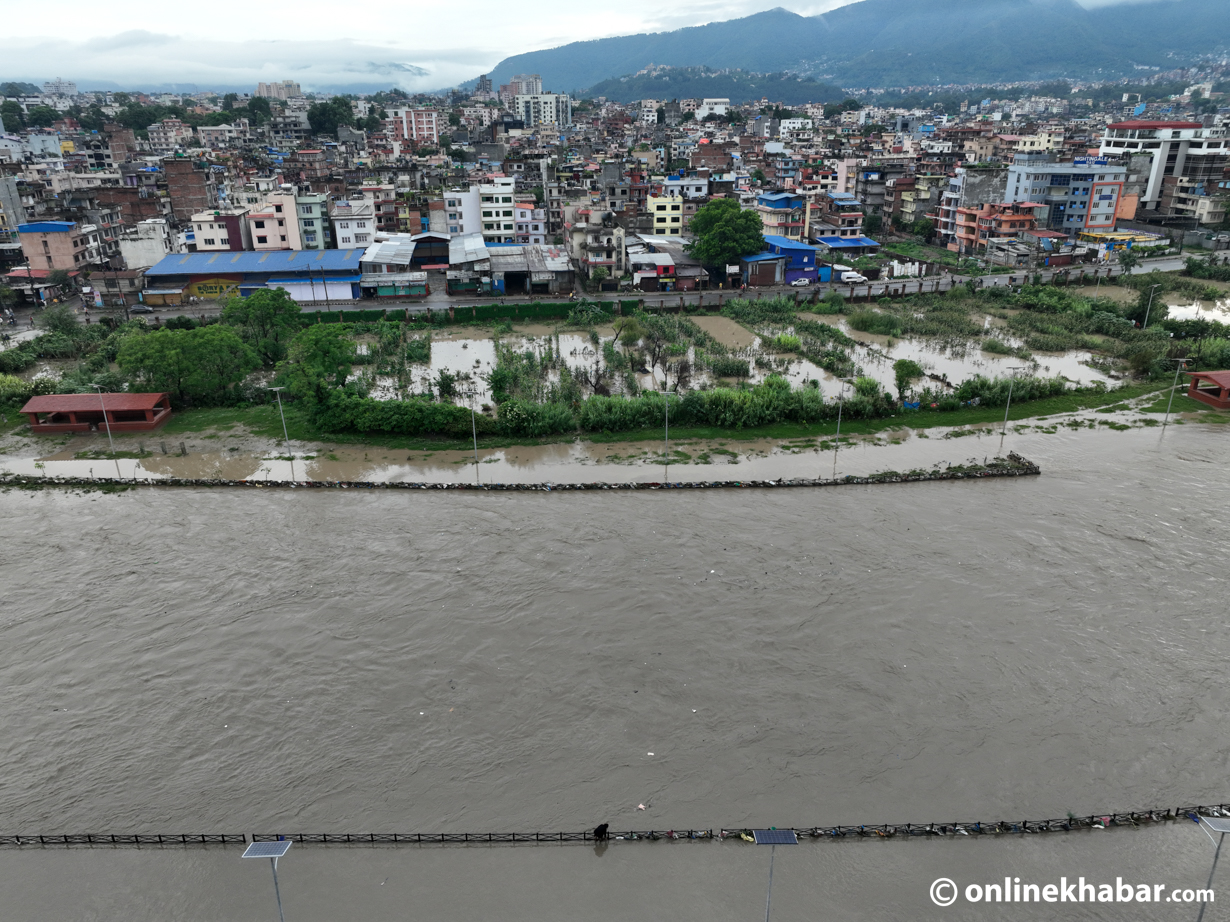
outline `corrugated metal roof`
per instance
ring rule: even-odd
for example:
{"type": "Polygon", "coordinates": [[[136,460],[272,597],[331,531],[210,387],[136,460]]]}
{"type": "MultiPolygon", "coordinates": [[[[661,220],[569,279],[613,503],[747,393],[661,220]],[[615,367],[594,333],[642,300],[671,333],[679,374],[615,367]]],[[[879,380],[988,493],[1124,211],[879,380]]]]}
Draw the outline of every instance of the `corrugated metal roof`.
{"type": "Polygon", "coordinates": [[[489,252],[481,234],[475,233],[453,235],[449,241],[449,262],[451,266],[485,260],[489,259],[489,252]]]}
{"type": "Polygon", "coordinates": [[[237,273],[241,272],[272,273],[284,272],[291,273],[327,270],[357,270],[363,249],[344,250],[237,252],[227,251],[168,255],[146,272],[147,277],[203,274],[211,272],[237,273]]]}
{"type": "Polygon", "coordinates": [[[169,395],[165,393],[101,393],[87,394],[48,395],[32,397],[22,408],[22,413],[79,412],[98,411],[104,408],[109,411],[147,410],[155,408],[159,402],[169,395]]]}

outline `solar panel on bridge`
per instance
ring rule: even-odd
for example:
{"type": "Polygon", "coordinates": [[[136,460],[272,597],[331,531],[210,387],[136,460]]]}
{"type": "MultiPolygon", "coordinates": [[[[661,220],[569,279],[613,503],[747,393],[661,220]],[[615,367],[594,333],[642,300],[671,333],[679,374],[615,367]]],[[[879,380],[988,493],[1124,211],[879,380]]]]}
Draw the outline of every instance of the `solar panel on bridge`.
{"type": "Polygon", "coordinates": [[[276,858],[284,856],[293,843],[289,840],[282,841],[254,842],[249,845],[241,857],[246,858],[276,858]]]}
{"type": "Polygon", "coordinates": [[[1224,818],[1217,818],[1205,816],[1201,818],[1212,831],[1225,834],[1230,832],[1230,819],[1224,818]]]}
{"type": "Polygon", "coordinates": [[[793,830],[787,830],[769,829],[767,830],[753,830],[753,834],[755,839],[756,844],[783,845],[798,845],[797,836],[793,830]]]}

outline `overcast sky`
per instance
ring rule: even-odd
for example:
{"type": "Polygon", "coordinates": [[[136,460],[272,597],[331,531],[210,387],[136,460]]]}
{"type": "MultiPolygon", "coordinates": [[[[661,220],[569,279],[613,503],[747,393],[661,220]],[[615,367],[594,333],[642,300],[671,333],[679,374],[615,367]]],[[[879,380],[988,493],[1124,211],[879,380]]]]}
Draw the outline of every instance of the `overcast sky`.
{"type": "MultiPolygon", "coordinates": [[[[216,0],[204,5],[150,3],[146,0],[59,0],[50,8],[34,3],[6,2],[3,16],[4,54],[0,62],[0,78],[40,81],[58,77],[80,81],[82,89],[112,85],[135,89],[169,83],[196,83],[202,88],[254,87],[256,82],[295,78],[308,90],[318,87],[369,84],[427,90],[445,87],[478,76],[509,55],[610,35],[666,30],[736,18],[780,5],[806,16],[844,5],[854,0],[806,0],[800,4],[771,0],[678,0],[669,4],[626,4],[614,15],[609,5],[533,7],[500,0],[471,0],[467,3],[407,3],[403,0],[372,0],[353,6],[320,0],[299,0],[293,5],[216,0]],[[93,37],[76,42],[63,38],[68,35],[93,37]]],[[[1089,7],[1123,0],[1078,0],[1089,7]]]]}

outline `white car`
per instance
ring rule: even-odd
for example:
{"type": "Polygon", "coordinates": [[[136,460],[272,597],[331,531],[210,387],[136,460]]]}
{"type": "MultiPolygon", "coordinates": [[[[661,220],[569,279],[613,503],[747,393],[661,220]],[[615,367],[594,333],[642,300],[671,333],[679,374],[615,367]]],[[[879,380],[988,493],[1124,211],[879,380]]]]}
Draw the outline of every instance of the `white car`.
{"type": "Polygon", "coordinates": [[[806,287],[810,285],[810,279],[803,277],[793,280],[790,284],[791,286],[796,287],[806,287]]]}

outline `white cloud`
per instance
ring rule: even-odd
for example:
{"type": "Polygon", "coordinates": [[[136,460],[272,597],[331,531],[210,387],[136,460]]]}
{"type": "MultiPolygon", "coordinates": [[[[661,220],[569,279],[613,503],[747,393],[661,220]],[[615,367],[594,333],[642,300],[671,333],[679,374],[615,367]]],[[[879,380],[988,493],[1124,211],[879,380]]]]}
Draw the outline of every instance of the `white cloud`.
{"type": "MultiPolygon", "coordinates": [[[[97,36],[77,43],[47,36],[48,10],[34,3],[8,4],[4,14],[5,54],[0,66],[0,79],[46,80],[56,76],[77,80],[82,87],[115,85],[126,89],[193,83],[202,88],[254,88],[256,81],[296,79],[306,88],[397,85],[410,91],[450,86],[488,71],[506,56],[581,40],[667,30],[736,18],[783,5],[775,0],[682,0],[667,7],[648,5],[621,7],[617,16],[604,7],[552,9],[548,17],[526,15],[525,7],[499,0],[472,0],[462,8],[446,4],[406,4],[400,0],[369,0],[360,8],[349,8],[324,0],[298,0],[289,16],[285,5],[252,4],[241,0],[214,0],[206,7],[163,4],[152,18],[147,0],[59,0],[54,8],[56,21],[72,25],[72,34],[97,36]],[[155,17],[160,33],[139,30],[115,32],[125,24],[148,22],[155,17]]],[[[815,15],[856,0],[803,0],[788,7],[803,15],[815,15]]],[[[1087,7],[1147,0],[1077,0],[1087,7]]]]}

